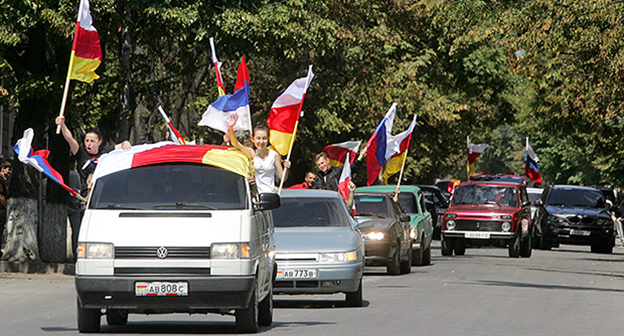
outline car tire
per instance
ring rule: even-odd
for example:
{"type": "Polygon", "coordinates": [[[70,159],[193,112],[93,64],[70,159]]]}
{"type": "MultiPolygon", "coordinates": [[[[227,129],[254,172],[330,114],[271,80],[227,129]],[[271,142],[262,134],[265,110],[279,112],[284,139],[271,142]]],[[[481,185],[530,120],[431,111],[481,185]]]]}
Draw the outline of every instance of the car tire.
{"type": "Polygon", "coordinates": [[[258,314],[258,322],[259,326],[270,326],[273,321],[273,286],[271,283],[269,292],[263,300],[259,303],[258,308],[259,309],[258,314]]]}
{"type": "Polygon", "coordinates": [[[395,252],[390,260],[387,265],[387,273],[391,275],[399,275],[400,273],[400,264],[399,257],[400,249],[400,245],[397,245],[395,252]]]}
{"type": "Polygon", "coordinates": [[[551,250],[552,246],[552,243],[545,239],[546,238],[542,235],[539,241],[539,249],[544,250],[551,250]]]}
{"type": "Polygon", "coordinates": [[[424,254],[422,240],[423,242],[422,238],[421,241],[420,248],[416,250],[412,250],[412,265],[415,266],[422,266],[423,264],[423,258],[424,254]]]}
{"type": "Polygon", "coordinates": [[[244,309],[237,309],[235,313],[235,323],[237,331],[241,333],[257,333],[259,329],[258,320],[258,304],[256,298],[256,289],[254,289],[248,307],[244,309]]]}
{"type": "Polygon", "coordinates": [[[78,329],[80,333],[96,333],[100,331],[101,313],[100,309],[86,309],[81,307],[79,302],[77,299],[77,315],[78,329]]]}
{"type": "Polygon", "coordinates": [[[431,263],[431,246],[430,246],[424,251],[423,256],[423,266],[430,265],[431,263]]]}
{"type": "Polygon", "coordinates": [[[460,240],[456,240],[454,243],[454,247],[453,249],[456,256],[461,256],[465,255],[466,249],[466,243],[460,240]]]}
{"type": "Polygon", "coordinates": [[[520,249],[520,256],[523,258],[530,258],[532,254],[532,236],[530,233],[526,238],[521,244],[520,249]]]}
{"type": "Polygon", "coordinates": [[[411,270],[413,259],[413,252],[411,246],[410,247],[407,254],[408,255],[408,259],[404,261],[400,262],[400,273],[403,274],[407,274],[411,272],[411,270]]]}
{"type": "Polygon", "coordinates": [[[359,283],[358,290],[354,292],[348,292],[347,291],[345,300],[347,305],[351,307],[362,307],[363,305],[363,297],[362,280],[360,279],[359,283]]]}
{"type": "Polygon", "coordinates": [[[609,244],[599,244],[601,245],[596,244],[595,245],[591,245],[591,251],[592,253],[611,254],[613,249],[613,246],[609,244]]]}
{"type": "Polygon", "coordinates": [[[508,253],[510,258],[516,258],[520,257],[521,243],[521,234],[519,231],[509,242],[508,249],[508,253]]]}
{"type": "Polygon", "coordinates": [[[113,326],[122,326],[127,324],[128,320],[128,316],[127,312],[122,311],[115,309],[110,309],[112,310],[107,310],[106,317],[106,318],[108,325],[113,326]]]}
{"type": "Polygon", "coordinates": [[[451,256],[453,252],[453,248],[454,242],[451,238],[445,238],[443,235],[441,238],[441,252],[442,256],[451,256]]]}
{"type": "Polygon", "coordinates": [[[534,225],[532,229],[532,234],[531,232],[532,238],[532,248],[536,249],[540,247],[540,238],[537,234],[537,229],[535,225],[534,225]]]}

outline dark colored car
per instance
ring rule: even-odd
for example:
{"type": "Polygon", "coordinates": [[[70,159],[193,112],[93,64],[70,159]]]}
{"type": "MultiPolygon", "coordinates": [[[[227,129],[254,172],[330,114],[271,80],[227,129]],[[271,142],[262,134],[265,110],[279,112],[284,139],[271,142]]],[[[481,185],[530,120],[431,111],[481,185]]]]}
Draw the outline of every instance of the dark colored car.
{"type": "Polygon", "coordinates": [[[440,240],[441,224],[443,215],[448,207],[450,202],[449,198],[441,191],[439,187],[435,186],[419,185],[418,187],[421,189],[425,197],[427,206],[427,210],[431,213],[433,221],[433,240],[440,240]]]}
{"type": "Polygon", "coordinates": [[[524,183],[502,182],[468,182],[457,185],[451,203],[444,216],[442,224],[441,241],[442,239],[441,250],[443,256],[453,255],[464,255],[466,247],[496,246],[501,247],[508,247],[509,257],[530,257],[532,252],[531,245],[531,216],[530,205],[524,183]]]}
{"type": "Polygon", "coordinates": [[[412,237],[415,233],[410,225],[411,217],[403,209],[399,203],[393,201],[390,195],[384,192],[355,192],[354,198],[356,210],[356,216],[372,218],[374,226],[360,229],[365,245],[365,266],[386,266],[389,274],[397,275],[411,272],[412,260],[412,237]]]}
{"type": "Polygon", "coordinates": [[[541,249],[549,249],[557,246],[561,243],[579,245],[591,245],[591,252],[602,253],[611,253],[615,243],[615,224],[609,211],[609,207],[601,190],[595,188],[575,186],[557,185],[545,187],[540,200],[536,202],[538,207],[534,221],[534,228],[533,235],[535,246],[541,249]]]}
{"type": "Polygon", "coordinates": [[[522,184],[526,184],[526,177],[521,175],[501,174],[472,174],[469,179],[470,181],[495,182],[509,182],[522,184]]]}
{"type": "Polygon", "coordinates": [[[447,198],[449,198],[451,194],[450,193],[448,190],[449,186],[449,182],[450,183],[454,180],[450,179],[436,179],[434,185],[438,187],[447,198]]]}

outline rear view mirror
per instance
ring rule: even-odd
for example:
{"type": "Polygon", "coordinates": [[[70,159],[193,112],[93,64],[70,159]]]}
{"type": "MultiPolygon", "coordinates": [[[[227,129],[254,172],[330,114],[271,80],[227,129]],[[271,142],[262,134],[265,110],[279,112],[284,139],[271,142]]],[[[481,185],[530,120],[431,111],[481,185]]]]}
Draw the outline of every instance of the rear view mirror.
{"type": "Polygon", "coordinates": [[[260,200],[254,204],[254,210],[260,211],[267,210],[278,209],[281,205],[281,201],[279,195],[275,193],[260,193],[260,200]]]}
{"type": "Polygon", "coordinates": [[[411,219],[410,215],[405,214],[401,214],[400,217],[400,221],[403,222],[410,222],[411,220],[411,219]]]}

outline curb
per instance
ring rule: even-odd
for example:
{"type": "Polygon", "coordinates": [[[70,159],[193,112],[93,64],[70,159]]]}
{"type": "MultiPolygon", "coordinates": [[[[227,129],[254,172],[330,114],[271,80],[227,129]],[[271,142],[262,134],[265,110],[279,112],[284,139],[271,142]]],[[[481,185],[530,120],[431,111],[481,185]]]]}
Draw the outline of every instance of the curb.
{"type": "Polygon", "coordinates": [[[12,261],[0,261],[0,273],[15,273],[38,274],[54,274],[75,275],[75,264],[71,263],[47,263],[39,261],[11,262],[12,261]]]}

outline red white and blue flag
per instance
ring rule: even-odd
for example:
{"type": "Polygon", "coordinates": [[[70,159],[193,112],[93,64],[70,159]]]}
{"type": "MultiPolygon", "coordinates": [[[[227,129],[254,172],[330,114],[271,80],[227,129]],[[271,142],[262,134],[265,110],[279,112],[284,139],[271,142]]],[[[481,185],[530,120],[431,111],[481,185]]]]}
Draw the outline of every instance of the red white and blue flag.
{"type": "Polygon", "coordinates": [[[529,143],[529,139],[527,136],[526,141],[525,167],[525,172],[526,176],[530,178],[533,182],[537,184],[541,184],[542,182],[540,170],[538,165],[539,159],[532,148],[529,143]]]}
{"type": "Polygon", "coordinates": [[[251,124],[249,104],[249,94],[250,90],[249,83],[245,80],[243,87],[234,92],[234,94],[227,94],[220,97],[212,104],[211,104],[203,115],[198,125],[210,127],[226,133],[228,132],[228,120],[233,113],[238,114],[239,117],[237,122],[232,129],[236,130],[251,130],[251,124]]]}
{"type": "Polygon", "coordinates": [[[345,162],[342,171],[338,184],[338,192],[342,195],[346,202],[348,200],[350,191],[348,187],[351,177],[351,170],[350,159],[349,161],[350,154],[347,154],[345,162]]]}
{"type": "Polygon", "coordinates": [[[69,192],[73,196],[79,197],[79,193],[67,185],[66,185],[63,178],[59,172],[52,168],[47,159],[50,152],[47,150],[41,150],[34,152],[33,151],[31,146],[34,135],[32,127],[24,131],[23,138],[19,139],[13,148],[18,157],[19,161],[34,168],[69,192]]]}
{"type": "Polygon", "coordinates": [[[367,171],[368,185],[371,185],[378,177],[383,165],[396,153],[400,151],[399,145],[391,134],[394,119],[396,112],[397,103],[393,103],[391,107],[370,139],[367,145],[368,150],[367,161],[367,171]]]}

